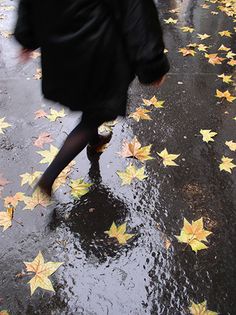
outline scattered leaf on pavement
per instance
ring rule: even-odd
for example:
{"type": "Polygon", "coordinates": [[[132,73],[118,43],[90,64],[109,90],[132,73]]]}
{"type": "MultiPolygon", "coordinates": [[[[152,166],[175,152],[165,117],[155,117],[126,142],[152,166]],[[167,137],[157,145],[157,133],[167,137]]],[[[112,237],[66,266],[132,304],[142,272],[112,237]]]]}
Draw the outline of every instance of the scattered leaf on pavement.
{"type": "Polygon", "coordinates": [[[50,143],[54,141],[53,140],[50,134],[46,132],[42,132],[39,136],[34,142],[34,144],[36,147],[43,148],[44,144],[50,143]]]}
{"type": "Polygon", "coordinates": [[[63,263],[61,262],[50,262],[44,263],[44,258],[41,252],[39,252],[38,256],[31,262],[24,262],[27,272],[31,272],[35,273],[34,277],[29,281],[31,291],[31,295],[34,295],[33,294],[37,288],[41,288],[49,291],[53,291],[54,293],[54,289],[50,280],[48,277],[54,273],[63,263]]]}
{"type": "Polygon", "coordinates": [[[191,315],[218,315],[218,313],[216,312],[211,311],[207,310],[207,302],[205,301],[199,304],[195,304],[192,300],[191,302],[191,307],[190,305],[189,309],[191,313],[191,315]]]}
{"type": "Polygon", "coordinates": [[[180,242],[185,243],[191,246],[192,250],[196,252],[200,250],[208,248],[202,241],[207,242],[207,241],[206,237],[213,233],[212,232],[204,230],[203,225],[203,218],[198,219],[200,220],[192,221],[191,225],[184,217],[184,225],[179,236],[175,236],[179,241],[180,242]]]}
{"type": "Polygon", "coordinates": [[[226,141],[225,143],[229,148],[231,151],[236,151],[236,142],[233,142],[232,140],[230,141],[226,141]]]}
{"type": "Polygon", "coordinates": [[[152,146],[151,144],[147,146],[143,147],[141,147],[141,145],[137,138],[135,136],[134,138],[130,143],[127,141],[126,140],[123,144],[122,151],[120,152],[119,153],[120,156],[125,157],[133,157],[141,161],[142,162],[153,159],[150,155],[150,151],[152,146]]]}
{"type": "Polygon", "coordinates": [[[176,159],[181,155],[179,154],[169,154],[166,148],[164,150],[159,153],[157,151],[157,153],[163,160],[164,167],[165,166],[177,166],[179,165],[174,162],[175,158],[176,159]]]}
{"type": "Polygon", "coordinates": [[[223,162],[219,165],[220,171],[224,171],[223,170],[227,172],[232,173],[232,168],[233,170],[236,166],[232,161],[234,160],[231,158],[230,158],[223,156],[221,160],[223,162]]]}
{"type": "Polygon", "coordinates": [[[19,202],[24,201],[25,195],[25,194],[21,192],[17,192],[14,196],[8,196],[4,198],[4,207],[12,206],[12,207],[16,208],[19,202]]]}
{"type": "Polygon", "coordinates": [[[35,112],[35,119],[44,118],[42,117],[47,117],[48,114],[43,110],[39,110],[35,112]]]}
{"type": "Polygon", "coordinates": [[[180,52],[184,55],[182,56],[188,56],[189,55],[194,56],[196,53],[197,52],[192,49],[184,47],[185,48],[180,48],[179,51],[180,52]]]}
{"type": "Polygon", "coordinates": [[[46,164],[46,163],[50,164],[53,160],[54,158],[57,154],[59,150],[55,146],[51,145],[50,144],[50,148],[49,150],[37,151],[37,153],[41,155],[44,158],[38,163],[42,164],[46,164]]]}
{"type": "Polygon", "coordinates": [[[135,234],[129,234],[125,233],[126,231],[126,223],[123,224],[118,227],[118,225],[117,227],[114,221],[112,224],[112,225],[108,231],[105,231],[105,233],[109,235],[110,238],[116,238],[118,240],[119,244],[126,244],[128,240],[132,238],[135,234]]]}
{"type": "Polygon", "coordinates": [[[39,187],[33,192],[32,196],[28,196],[24,197],[25,208],[24,206],[23,210],[32,210],[39,205],[40,205],[45,208],[53,203],[53,202],[47,194],[43,193],[39,187]]]}
{"type": "Polygon", "coordinates": [[[13,214],[14,212],[14,208],[11,206],[6,209],[8,210],[4,212],[0,212],[0,226],[3,226],[3,232],[10,227],[11,227],[12,223],[13,214]]]}
{"type": "Polygon", "coordinates": [[[153,96],[152,98],[148,100],[149,99],[143,99],[143,101],[144,105],[149,106],[153,105],[156,108],[162,108],[165,101],[158,101],[156,97],[157,96],[153,96]]]}
{"type": "Polygon", "coordinates": [[[4,133],[3,129],[5,129],[11,126],[9,123],[5,122],[5,117],[1,118],[0,119],[0,134],[3,134],[4,133]]]}
{"type": "Polygon", "coordinates": [[[63,109],[59,111],[53,110],[55,109],[50,109],[50,115],[49,113],[46,117],[52,122],[56,121],[58,118],[62,118],[66,116],[65,111],[64,109],[63,109]]]}
{"type": "Polygon", "coordinates": [[[32,187],[34,186],[35,180],[39,178],[39,176],[43,173],[40,171],[36,171],[32,173],[25,173],[19,176],[22,178],[21,182],[21,186],[26,185],[24,184],[28,184],[32,187]]]}
{"type": "Polygon", "coordinates": [[[130,164],[126,169],[125,172],[117,171],[117,173],[121,179],[122,181],[122,185],[130,185],[133,179],[138,178],[136,179],[142,180],[148,177],[145,175],[144,174],[145,170],[144,167],[137,169],[134,165],[130,164]]]}
{"type": "Polygon", "coordinates": [[[223,82],[228,83],[230,83],[234,81],[232,80],[231,79],[232,75],[225,75],[224,73],[220,75],[216,75],[220,78],[222,78],[223,82]]]}
{"type": "Polygon", "coordinates": [[[71,190],[71,195],[75,198],[79,198],[84,195],[88,193],[89,191],[89,189],[87,189],[93,185],[94,184],[84,182],[83,179],[79,179],[75,180],[71,180],[70,184],[71,190]]]}
{"type": "Polygon", "coordinates": [[[152,119],[149,115],[150,110],[145,109],[141,107],[140,107],[138,108],[137,108],[135,112],[132,113],[128,116],[130,117],[137,121],[138,123],[141,120],[152,120],[152,119]]]}
{"type": "Polygon", "coordinates": [[[213,137],[217,135],[217,133],[210,130],[205,130],[201,129],[200,132],[201,133],[203,137],[203,141],[208,143],[209,142],[214,142],[214,141],[213,137]]]}
{"type": "Polygon", "coordinates": [[[224,98],[229,102],[233,102],[236,98],[236,97],[232,96],[228,90],[227,90],[224,92],[221,91],[217,89],[216,91],[216,95],[215,96],[219,98],[224,98]]]}

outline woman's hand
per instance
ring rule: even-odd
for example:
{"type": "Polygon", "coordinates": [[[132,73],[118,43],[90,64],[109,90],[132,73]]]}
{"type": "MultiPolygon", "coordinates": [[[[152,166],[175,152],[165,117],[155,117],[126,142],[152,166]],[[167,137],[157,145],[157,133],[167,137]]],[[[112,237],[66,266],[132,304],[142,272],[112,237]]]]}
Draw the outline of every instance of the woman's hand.
{"type": "Polygon", "coordinates": [[[20,62],[23,62],[24,63],[30,60],[32,52],[33,52],[32,50],[24,48],[23,48],[20,50],[19,57],[20,62]]]}

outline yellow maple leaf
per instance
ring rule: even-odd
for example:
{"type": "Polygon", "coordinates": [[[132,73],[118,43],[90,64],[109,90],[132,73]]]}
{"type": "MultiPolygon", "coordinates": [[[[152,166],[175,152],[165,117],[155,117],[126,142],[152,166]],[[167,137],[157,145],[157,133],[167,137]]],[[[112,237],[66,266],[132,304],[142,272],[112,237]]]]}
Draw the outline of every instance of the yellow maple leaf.
{"type": "Polygon", "coordinates": [[[13,196],[8,196],[4,198],[4,207],[12,206],[12,207],[16,208],[18,204],[20,201],[24,201],[25,195],[24,193],[18,192],[13,196]]]}
{"type": "Polygon", "coordinates": [[[232,59],[228,62],[226,63],[232,66],[235,66],[236,64],[236,59],[232,59]]]}
{"type": "Polygon", "coordinates": [[[198,46],[198,50],[201,51],[205,51],[203,52],[208,51],[206,50],[210,47],[203,44],[199,44],[198,46]]]}
{"type": "Polygon", "coordinates": [[[208,248],[202,241],[208,242],[207,241],[207,236],[208,236],[213,233],[212,232],[204,230],[203,225],[203,218],[198,219],[200,220],[192,221],[191,225],[184,217],[184,225],[179,236],[175,236],[181,243],[185,243],[191,246],[192,250],[196,252],[200,250],[208,248]]]}
{"type": "Polygon", "coordinates": [[[44,157],[39,163],[43,164],[47,163],[50,164],[53,160],[55,156],[56,156],[58,152],[58,148],[54,147],[56,146],[50,145],[50,150],[37,151],[37,153],[41,155],[43,157],[44,157]]]}
{"type": "Polygon", "coordinates": [[[118,122],[118,120],[115,120],[107,122],[104,123],[100,126],[98,131],[102,134],[103,133],[107,133],[112,132],[114,127],[118,122]]]}
{"type": "Polygon", "coordinates": [[[161,152],[159,154],[157,151],[157,153],[163,160],[164,167],[165,166],[177,166],[179,165],[174,162],[175,158],[176,159],[181,155],[179,154],[169,154],[166,148],[161,152]]]}
{"type": "Polygon", "coordinates": [[[197,37],[200,38],[202,40],[206,39],[210,37],[212,36],[205,33],[206,34],[199,34],[198,32],[197,37]]]}
{"type": "Polygon", "coordinates": [[[184,26],[179,28],[184,32],[188,32],[192,33],[194,30],[195,29],[187,26],[184,26]]]}
{"type": "Polygon", "coordinates": [[[221,160],[222,162],[219,166],[220,170],[223,171],[223,170],[227,172],[232,173],[232,169],[236,167],[236,166],[233,162],[232,164],[233,159],[223,156],[221,160]]]}
{"type": "Polygon", "coordinates": [[[1,118],[0,119],[0,134],[4,134],[4,133],[3,129],[5,129],[11,126],[9,123],[5,122],[5,117],[1,118]]]}
{"type": "Polygon", "coordinates": [[[226,59],[224,58],[220,58],[222,57],[217,56],[217,54],[206,54],[205,52],[205,57],[208,58],[208,62],[213,65],[220,64],[222,64],[222,61],[226,59]]]}
{"type": "Polygon", "coordinates": [[[39,205],[40,205],[45,208],[53,203],[53,202],[48,195],[42,192],[39,187],[33,192],[32,196],[29,197],[29,196],[24,197],[25,208],[24,206],[23,210],[32,210],[39,205]]]}
{"type": "Polygon", "coordinates": [[[187,46],[187,47],[192,48],[197,48],[198,46],[198,44],[196,43],[189,43],[187,46]]]}
{"type": "Polygon", "coordinates": [[[126,231],[126,223],[123,224],[118,227],[118,225],[117,227],[114,221],[112,224],[112,225],[108,231],[105,231],[105,233],[109,235],[110,238],[116,238],[118,240],[119,244],[126,244],[128,240],[132,238],[135,234],[129,234],[125,233],[126,231]]]}
{"type": "Polygon", "coordinates": [[[84,195],[88,193],[89,191],[89,189],[87,189],[93,185],[94,184],[84,182],[83,179],[79,179],[75,180],[71,180],[70,184],[71,190],[71,195],[75,198],[79,198],[84,195]]]}
{"type": "Polygon", "coordinates": [[[170,17],[169,19],[164,19],[165,23],[168,24],[175,24],[179,21],[176,19],[174,19],[170,17]]]}
{"type": "Polygon", "coordinates": [[[60,110],[62,111],[57,111],[53,109],[50,109],[50,115],[49,113],[46,117],[52,122],[56,121],[59,118],[65,117],[66,116],[65,113],[64,109],[60,110]]]}
{"type": "Polygon", "coordinates": [[[215,96],[219,98],[224,98],[229,102],[233,102],[236,98],[236,97],[232,96],[228,90],[227,90],[224,92],[221,91],[217,89],[216,91],[216,95],[215,96]]]}
{"type": "Polygon", "coordinates": [[[227,47],[222,44],[218,49],[219,50],[225,51],[229,51],[231,49],[227,47]]]}
{"type": "Polygon", "coordinates": [[[8,207],[6,212],[4,211],[5,212],[0,212],[0,226],[3,226],[3,232],[10,227],[11,227],[12,223],[13,214],[15,209],[13,208],[15,207],[8,207]]]}
{"type": "Polygon", "coordinates": [[[10,315],[8,311],[5,310],[1,310],[3,311],[0,311],[0,315],[10,315]]]}
{"type": "Polygon", "coordinates": [[[54,293],[54,289],[50,280],[48,277],[54,273],[63,263],[61,262],[50,262],[44,263],[44,258],[41,252],[42,251],[40,251],[35,259],[31,262],[24,262],[27,272],[31,272],[35,273],[34,277],[29,281],[31,291],[31,295],[34,295],[33,294],[37,288],[41,288],[49,291],[53,291],[54,293]]]}
{"type": "Polygon", "coordinates": [[[216,75],[220,78],[222,78],[223,82],[228,83],[228,84],[234,81],[232,80],[231,79],[232,75],[225,75],[224,73],[220,75],[216,75]]]}
{"type": "Polygon", "coordinates": [[[147,146],[143,147],[141,147],[141,145],[137,138],[135,136],[134,138],[130,143],[126,141],[123,144],[122,151],[120,152],[119,153],[120,156],[125,157],[133,157],[141,161],[142,162],[153,159],[154,158],[150,156],[150,151],[152,146],[151,144],[147,146]]]}
{"type": "Polygon", "coordinates": [[[191,49],[184,47],[185,48],[180,48],[179,51],[180,52],[184,55],[182,56],[188,56],[189,55],[193,56],[197,53],[192,49],[191,49]]]}
{"type": "Polygon", "coordinates": [[[117,171],[117,173],[121,179],[122,181],[122,185],[130,185],[133,179],[138,178],[136,179],[142,180],[148,177],[145,175],[144,174],[145,170],[144,167],[137,169],[134,165],[130,164],[126,169],[125,172],[117,171]]]}
{"type": "Polygon", "coordinates": [[[21,186],[26,185],[24,184],[29,184],[32,188],[34,184],[36,179],[40,178],[38,177],[43,173],[39,171],[34,171],[36,172],[29,174],[31,173],[25,173],[19,176],[23,179],[21,181],[21,186]]]}
{"type": "Polygon", "coordinates": [[[218,33],[222,36],[231,37],[232,33],[227,30],[219,32],[218,33]]]}
{"type": "Polygon", "coordinates": [[[207,303],[208,302],[204,301],[203,302],[199,304],[195,304],[192,300],[191,302],[191,307],[190,305],[189,309],[191,313],[191,315],[218,315],[218,313],[216,312],[211,311],[207,310],[207,303]]]}
{"type": "Polygon", "coordinates": [[[212,138],[217,135],[217,133],[215,132],[210,131],[212,130],[205,130],[201,129],[200,132],[201,133],[203,137],[203,141],[208,143],[209,142],[214,142],[214,138],[213,140],[212,138]]]}
{"type": "Polygon", "coordinates": [[[148,100],[149,99],[142,99],[144,104],[144,105],[149,106],[153,105],[156,108],[162,108],[165,101],[158,101],[156,97],[157,96],[153,96],[152,98],[148,100]]]}
{"type": "Polygon", "coordinates": [[[225,144],[229,147],[231,151],[236,151],[236,142],[233,142],[232,140],[230,141],[226,141],[225,144]]]}
{"type": "Polygon", "coordinates": [[[138,123],[141,120],[152,120],[152,119],[147,113],[151,112],[150,111],[150,110],[145,109],[141,107],[140,107],[138,108],[137,108],[135,112],[132,113],[128,116],[130,117],[137,121],[138,123]]]}
{"type": "Polygon", "coordinates": [[[226,58],[231,59],[235,58],[233,57],[236,56],[236,54],[231,51],[230,51],[226,54],[226,58]]]}

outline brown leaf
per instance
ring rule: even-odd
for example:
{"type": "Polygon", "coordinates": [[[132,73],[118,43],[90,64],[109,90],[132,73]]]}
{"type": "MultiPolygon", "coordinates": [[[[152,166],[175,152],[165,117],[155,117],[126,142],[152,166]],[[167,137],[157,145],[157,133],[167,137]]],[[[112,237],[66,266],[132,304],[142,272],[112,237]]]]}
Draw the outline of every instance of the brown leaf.
{"type": "Polygon", "coordinates": [[[43,146],[44,144],[53,142],[53,140],[50,134],[46,132],[42,132],[44,133],[41,133],[37,139],[35,140],[34,144],[36,147],[43,148],[43,146]]]}
{"type": "Polygon", "coordinates": [[[47,115],[47,113],[43,110],[39,110],[35,112],[35,119],[42,118],[42,117],[46,117],[47,115]]]}

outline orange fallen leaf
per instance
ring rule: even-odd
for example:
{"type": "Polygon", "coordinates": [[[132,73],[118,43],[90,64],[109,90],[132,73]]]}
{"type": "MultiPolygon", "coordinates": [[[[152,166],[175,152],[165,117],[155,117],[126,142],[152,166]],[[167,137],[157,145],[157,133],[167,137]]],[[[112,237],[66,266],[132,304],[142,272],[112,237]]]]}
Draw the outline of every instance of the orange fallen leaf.
{"type": "Polygon", "coordinates": [[[203,218],[198,219],[200,220],[192,221],[191,225],[184,217],[184,225],[179,236],[175,237],[179,240],[179,242],[185,243],[191,246],[192,250],[196,252],[203,249],[207,249],[208,247],[201,241],[207,242],[207,236],[208,236],[213,233],[204,229],[203,226],[203,218]]]}
{"type": "Polygon", "coordinates": [[[205,57],[209,59],[208,62],[213,65],[220,64],[222,64],[222,61],[226,59],[218,56],[216,55],[218,54],[205,54],[205,57]]]}
{"type": "Polygon", "coordinates": [[[16,208],[19,202],[24,201],[25,195],[25,194],[21,192],[17,192],[14,196],[8,196],[4,198],[4,205],[6,208],[10,206],[14,207],[15,208],[16,208]]]}
{"type": "Polygon", "coordinates": [[[53,201],[47,196],[49,195],[44,194],[38,187],[33,193],[31,197],[28,196],[24,197],[24,202],[26,206],[22,209],[25,210],[32,210],[39,205],[40,205],[45,208],[53,203],[53,201]]]}
{"type": "Polygon", "coordinates": [[[224,98],[229,102],[233,102],[236,98],[236,97],[232,96],[228,90],[227,90],[224,92],[221,91],[217,89],[216,91],[216,95],[215,96],[219,98],[224,98]]]}
{"type": "Polygon", "coordinates": [[[236,64],[236,59],[232,59],[228,62],[226,63],[232,66],[235,66],[236,64]]]}
{"type": "Polygon", "coordinates": [[[35,112],[35,119],[44,118],[42,117],[47,117],[48,114],[43,110],[39,110],[35,112]]]}
{"type": "Polygon", "coordinates": [[[39,136],[34,142],[34,144],[36,147],[43,148],[43,145],[49,143],[53,142],[53,140],[50,134],[46,132],[42,132],[39,136]]]}
{"type": "Polygon", "coordinates": [[[128,140],[123,143],[123,147],[121,152],[119,152],[119,155],[123,157],[133,157],[141,161],[142,162],[153,159],[154,158],[150,156],[150,151],[152,146],[151,144],[147,146],[143,147],[141,147],[141,145],[136,136],[129,144],[128,140]]]}
{"type": "Polygon", "coordinates": [[[147,114],[151,111],[146,109],[145,109],[141,107],[140,107],[136,109],[136,111],[130,114],[129,117],[132,118],[138,122],[141,120],[152,120],[152,118],[147,114]]]}
{"type": "Polygon", "coordinates": [[[179,51],[180,52],[184,55],[182,56],[188,56],[189,55],[193,56],[197,53],[192,49],[186,48],[180,48],[179,51]]]}

